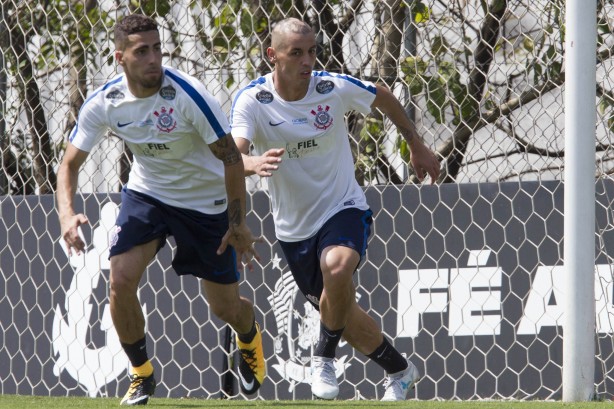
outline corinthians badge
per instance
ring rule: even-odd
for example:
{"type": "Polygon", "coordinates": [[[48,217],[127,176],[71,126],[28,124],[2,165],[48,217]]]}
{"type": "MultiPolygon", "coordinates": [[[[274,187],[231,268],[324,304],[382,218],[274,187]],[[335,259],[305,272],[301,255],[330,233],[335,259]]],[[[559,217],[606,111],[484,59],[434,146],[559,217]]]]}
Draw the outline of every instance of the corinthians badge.
{"type": "Polygon", "coordinates": [[[317,129],[325,130],[332,125],[333,121],[333,117],[328,113],[330,106],[321,107],[321,105],[318,105],[317,110],[311,110],[311,114],[315,116],[315,120],[314,124],[317,129]]]}
{"type": "Polygon", "coordinates": [[[177,125],[176,121],[172,115],[174,110],[171,108],[167,111],[166,107],[161,107],[160,112],[154,110],[154,115],[158,118],[157,125],[156,123],[158,129],[164,132],[170,133],[177,125]]]}

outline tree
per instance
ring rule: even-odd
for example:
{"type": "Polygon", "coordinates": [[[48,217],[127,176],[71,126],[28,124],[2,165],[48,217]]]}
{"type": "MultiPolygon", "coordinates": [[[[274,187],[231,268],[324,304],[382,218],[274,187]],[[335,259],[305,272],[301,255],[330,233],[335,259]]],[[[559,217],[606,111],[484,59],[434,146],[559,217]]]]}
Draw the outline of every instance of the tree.
{"type": "MultiPolygon", "coordinates": [[[[270,41],[270,28],[281,19],[292,16],[307,20],[317,31],[318,59],[316,68],[348,74],[383,83],[398,93],[415,119],[420,132],[437,151],[444,167],[439,182],[486,181],[505,180],[533,173],[535,177],[562,177],[562,159],[564,152],[558,141],[555,122],[563,116],[540,102],[549,97],[560,103],[564,79],[564,0],[464,0],[427,2],[422,0],[345,0],[315,1],[265,0],[246,2],[237,0],[143,1],[133,0],[113,10],[116,16],[138,11],[157,18],[165,33],[170,33],[168,58],[211,83],[223,85],[214,91],[227,100],[246,82],[273,69],[265,57],[270,41]],[[546,112],[555,129],[536,133],[544,121],[535,118],[527,127],[522,118],[546,112]],[[408,33],[416,33],[416,41],[407,47],[408,33]]],[[[8,2],[3,8],[0,42],[7,78],[5,89],[0,74],[0,96],[4,103],[2,123],[4,137],[0,140],[5,181],[0,178],[0,192],[21,193],[50,193],[55,183],[54,167],[63,145],[58,142],[57,129],[50,130],[48,119],[55,112],[41,100],[40,81],[66,95],[68,116],[61,133],[67,135],[88,92],[92,89],[90,76],[99,62],[113,55],[104,45],[114,21],[97,0],[51,0],[43,2],[8,2]],[[50,79],[55,74],[64,80],[50,79]]],[[[368,117],[351,113],[347,118],[357,166],[357,179],[364,183],[394,183],[417,182],[410,168],[405,172],[410,156],[406,145],[378,112],[368,117]]],[[[602,128],[597,148],[606,173],[612,173],[612,145],[606,134],[614,128],[614,95],[605,80],[597,85],[602,128]]],[[[595,60],[608,77],[612,38],[610,23],[614,10],[601,0],[598,7],[599,50],[595,60]]],[[[131,163],[128,151],[120,158],[123,180],[131,163]]]]}
{"type": "MultiPolygon", "coordinates": [[[[563,0],[536,2],[515,2],[513,10],[505,0],[486,1],[445,4],[445,13],[438,16],[430,42],[431,52],[427,59],[417,56],[406,59],[402,68],[413,95],[425,95],[427,111],[437,124],[451,124],[454,128],[452,135],[440,143],[437,150],[445,164],[439,182],[456,182],[463,166],[467,165],[467,149],[478,131],[492,125],[506,133],[513,142],[508,149],[479,159],[485,162],[501,157],[510,157],[514,155],[527,155],[552,159],[564,157],[563,149],[550,149],[554,139],[526,137],[511,115],[554,91],[560,91],[565,82],[564,65],[564,4],[563,0]],[[484,16],[479,30],[469,24],[468,12],[477,12],[484,16]],[[494,63],[510,67],[503,77],[500,72],[492,73],[494,63]],[[516,16],[533,16],[539,23],[532,27],[516,16]],[[460,46],[453,45],[458,37],[464,41],[460,46]],[[475,10],[468,6],[475,2],[475,10]]],[[[600,2],[598,17],[600,48],[605,50],[597,55],[597,64],[602,65],[611,55],[611,49],[604,49],[611,32],[605,13],[604,2],[600,2]]],[[[612,113],[612,100],[602,91],[601,105],[603,113],[612,113]]],[[[597,145],[597,151],[611,150],[611,142],[597,145]]],[[[422,15],[432,18],[431,11],[424,6],[422,15]]],[[[544,167],[531,172],[542,173],[550,168],[544,167]]],[[[500,174],[496,179],[504,180],[509,174],[500,174]]],[[[514,171],[513,175],[520,175],[524,171],[514,171]]],[[[559,168],[562,173],[562,163],[559,168]]]]}
{"type": "Polygon", "coordinates": [[[55,167],[58,153],[49,131],[47,118],[36,74],[43,72],[47,76],[55,71],[64,69],[63,57],[68,56],[70,60],[66,69],[70,111],[65,130],[66,134],[73,127],[77,113],[83,102],[87,86],[87,63],[95,64],[95,60],[86,61],[87,50],[96,46],[94,37],[98,29],[105,26],[95,0],[65,2],[60,0],[33,4],[22,2],[8,2],[3,11],[2,22],[8,29],[6,34],[0,37],[2,54],[7,58],[6,64],[12,82],[19,92],[17,107],[14,111],[15,125],[6,133],[1,144],[4,174],[10,182],[5,187],[6,193],[19,194],[48,194],[54,192],[56,181],[55,167]],[[35,37],[39,45],[39,53],[31,53],[35,37]],[[21,129],[22,112],[25,117],[25,129],[21,129]]]}
{"type": "Polygon", "coordinates": [[[42,194],[52,192],[55,181],[55,175],[52,170],[50,138],[45,115],[40,98],[40,91],[35,79],[33,63],[27,51],[28,44],[35,32],[34,26],[41,21],[31,14],[32,21],[21,17],[31,10],[23,3],[17,6],[10,2],[9,9],[4,15],[6,27],[8,27],[8,39],[10,46],[5,54],[6,58],[11,62],[12,73],[17,81],[22,107],[28,122],[28,136],[18,131],[14,145],[22,150],[28,145],[32,145],[32,174],[28,175],[20,165],[24,163],[23,158],[15,157],[13,161],[9,159],[6,169],[17,191],[13,193],[32,194],[33,186],[37,184],[42,194]]]}

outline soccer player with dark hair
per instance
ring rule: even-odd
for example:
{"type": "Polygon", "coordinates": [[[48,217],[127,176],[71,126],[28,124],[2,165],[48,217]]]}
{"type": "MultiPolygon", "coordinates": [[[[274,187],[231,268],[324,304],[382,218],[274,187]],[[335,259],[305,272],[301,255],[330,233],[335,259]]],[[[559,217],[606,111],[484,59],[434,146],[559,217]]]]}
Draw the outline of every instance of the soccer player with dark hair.
{"type": "Polygon", "coordinates": [[[77,189],[79,170],[90,152],[110,129],[127,144],[135,158],[127,184],[121,192],[121,206],[110,242],[110,306],[113,322],[121,343],[131,363],[130,385],[121,405],[145,405],[156,388],[154,369],[147,352],[143,312],[137,296],[137,290],[146,267],[164,245],[168,236],[174,236],[177,248],[171,265],[178,275],[192,275],[200,279],[211,311],[235,330],[241,355],[239,367],[243,393],[256,393],[265,378],[265,367],[260,329],[255,321],[255,312],[251,301],[239,295],[238,282],[243,261],[252,269],[251,258],[259,258],[253,246],[257,240],[245,223],[246,197],[243,161],[231,135],[228,121],[219,104],[200,81],[178,70],[162,65],[162,48],[156,20],[136,14],[126,17],[115,26],[115,60],[124,72],[94,91],[83,104],[58,171],[57,203],[62,232],[69,253],[84,251],[84,244],[78,233],[79,226],[88,222],[87,216],[74,212],[73,201],[77,189]]]}
{"type": "Polygon", "coordinates": [[[244,159],[246,174],[256,174],[267,178],[277,238],[299,289],[321,314],[320,333],[311,362],[313,395],[323,399],[335,399],[339,391],[334,365],[335,351],[342,336],[356,349],[381,366],[388,373],[383,400],[405,400],[408,391],[420,377],[417,368],[390,344],[374,320],[356,302],[353,275],[365,255],[373,217],[363,191],[354,177],[354,165],[344,115],[351,110],[367,113],[376,107],[386,114],[407,141],[411,154],[411,164],[421,180],[428,174],[434,182],[439,174],[439,164],[434,154],[421,141],[398,99],[385,87],[349,76],[313,70],[316,59],[316,38],[312,27],[297,19],[291,18],[279,22],[273,27],[271,47],[267,49],[267,56],[274,65],[274,71],[253,81],[236,95],[231,114],[232,133],[244,159]],[[252,144],[255,156],[248,156],[252,144]]]}

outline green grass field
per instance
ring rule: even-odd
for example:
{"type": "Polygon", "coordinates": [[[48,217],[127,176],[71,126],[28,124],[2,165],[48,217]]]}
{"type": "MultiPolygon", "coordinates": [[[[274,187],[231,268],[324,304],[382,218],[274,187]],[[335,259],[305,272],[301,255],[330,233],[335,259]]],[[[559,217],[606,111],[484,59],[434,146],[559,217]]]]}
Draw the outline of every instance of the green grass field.
{"type": "MultiPolygon", "coordinates": [[[[492,401],[486,402],[468,401],[462,402],[452,401],[409,401],[396,403],[390,402],[368,401],[304,401],[224,400],[182,399],[169,399],[155,398],[149,401],[149,407],[170,408],[266,408],[286,409],[337,408],[390,408],[429,409],[502,409],[506,408],[517,409],[593,409],[611,407],[612,402],[587,402],[571,403],[532,401],[528,402],[506,401],[492,401]]],[[[49,397],[24,396],[12,395],[0,395],[0,408],[5,409],[40,408],[80,408],[84,409],[95,408],[113,408],[119,406],[119,398],[49,397]]]]}

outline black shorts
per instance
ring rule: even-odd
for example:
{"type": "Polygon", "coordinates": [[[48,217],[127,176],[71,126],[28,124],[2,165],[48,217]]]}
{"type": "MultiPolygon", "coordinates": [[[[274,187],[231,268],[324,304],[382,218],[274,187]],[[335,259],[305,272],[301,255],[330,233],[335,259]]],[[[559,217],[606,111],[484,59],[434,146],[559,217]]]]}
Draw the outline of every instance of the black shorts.
{"type": "Polygon", "coordinates": [[[297,285],[300,290],[316,309],[319,309],[319,300],[323,290],[323,275],[320,266],[320,256],[325,248],[332,245],[338,245],[352,248],[363,258],[366,252],[368,240],[371,232],[372,218],[372,211],[349,208],[341,211],[330,218],[314,236],[308,239],[296,242],[289,242],[279,241],[281,247],[297,285]]]}
{"type": "Polygon", "coordinates": [[[217,255],[216,252],[229,225],[227,211],[212,216],[193,210],[170,206],[148,195],[124,188],[121,193],[121,205],[115,228],[109,243],[110,249],[109,257],[123,253],[138,245],[157,239],[159,242],[158,251],[164,246],[168,236],[173,236],[176,244],[176,252],[171,264],[178,275],[191,275],[218,283],[225,284],[238,282],[240,275],[237,267],[235,250],[230,245],[222,255],[217,255]]]}

